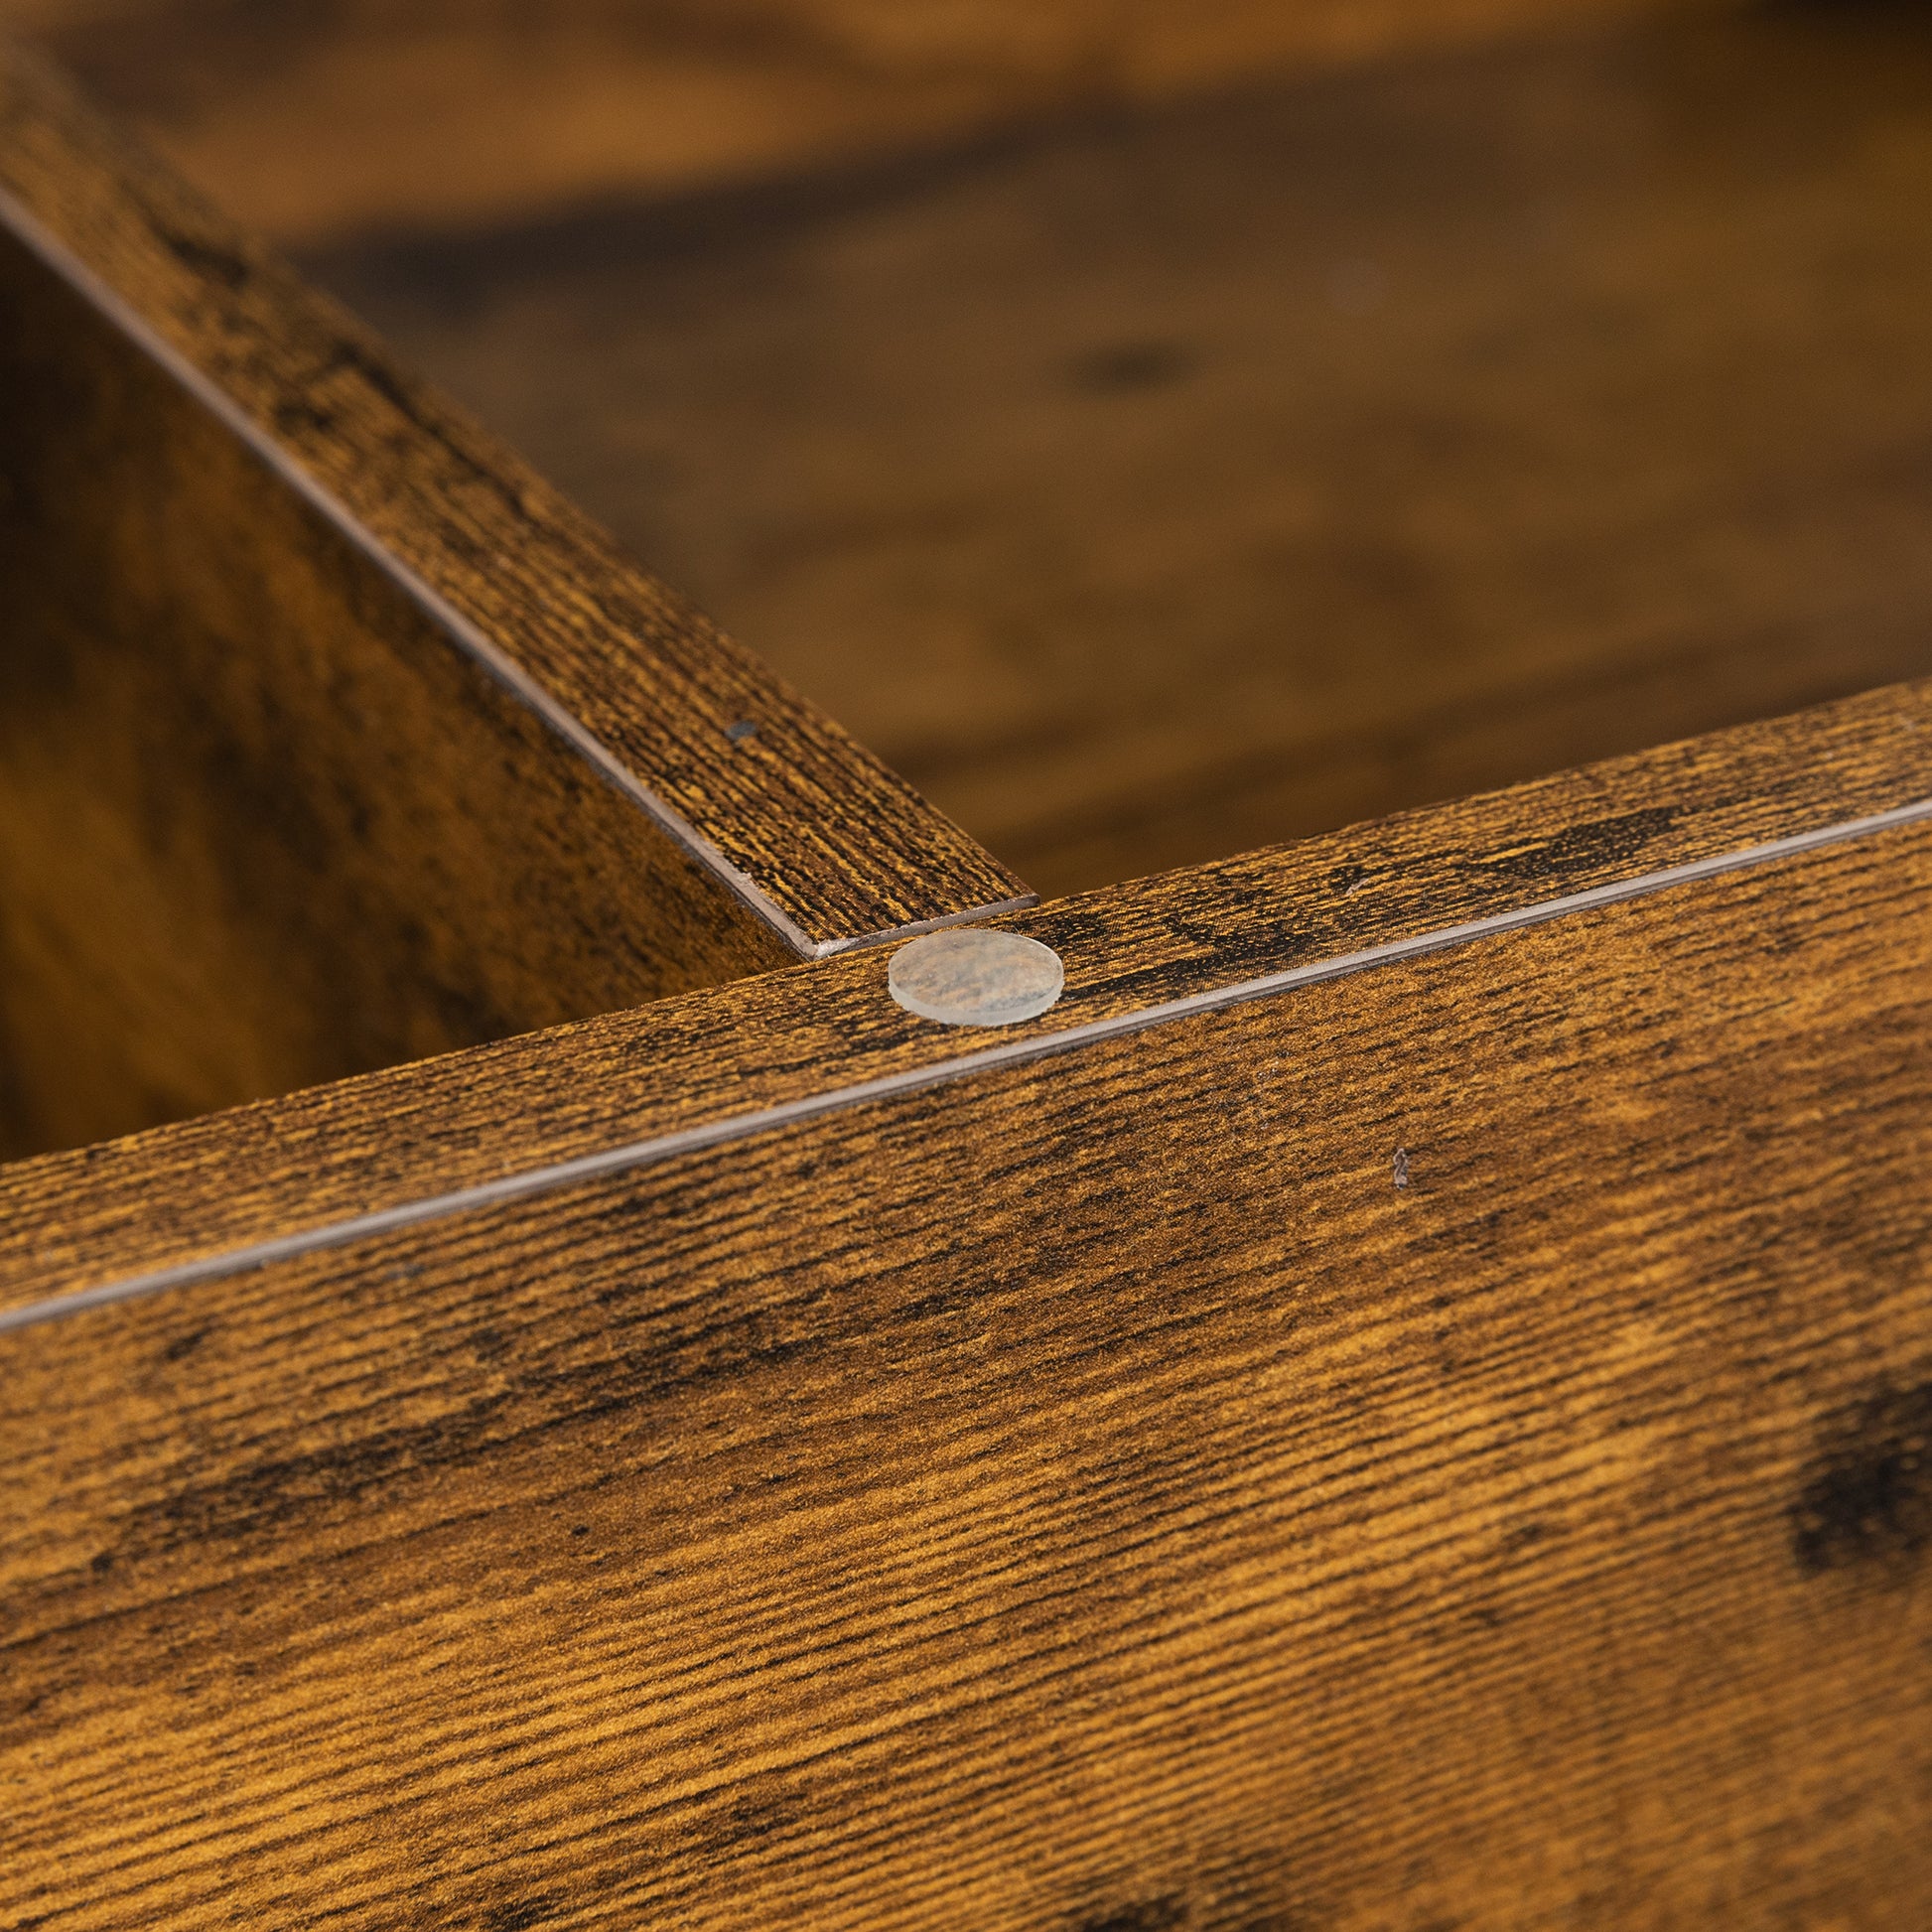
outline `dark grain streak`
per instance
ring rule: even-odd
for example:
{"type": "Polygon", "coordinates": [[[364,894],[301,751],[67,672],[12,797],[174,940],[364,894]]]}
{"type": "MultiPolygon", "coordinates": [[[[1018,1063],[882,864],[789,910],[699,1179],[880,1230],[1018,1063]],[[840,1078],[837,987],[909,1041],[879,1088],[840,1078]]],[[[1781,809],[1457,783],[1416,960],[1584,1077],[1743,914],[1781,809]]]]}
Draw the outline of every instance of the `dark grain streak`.
{"type": "Polygon", "coordinates": [[[1791,1513],[1793,1558],[1806,1578],[1844,1569],[1877,1571],[1902,1581],[1914,1573],[1932,1534],[1932,1382],[1878,1391],[1833,1422],[1791,1513]]]}

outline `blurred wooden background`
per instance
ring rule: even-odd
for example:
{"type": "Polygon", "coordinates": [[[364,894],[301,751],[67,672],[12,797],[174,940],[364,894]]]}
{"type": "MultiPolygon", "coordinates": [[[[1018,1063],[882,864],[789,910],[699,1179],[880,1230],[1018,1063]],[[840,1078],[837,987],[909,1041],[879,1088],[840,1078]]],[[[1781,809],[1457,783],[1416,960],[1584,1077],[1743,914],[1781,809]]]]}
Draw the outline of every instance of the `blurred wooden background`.
{"type": "Polygon", "coordinates": [[[1544,0],[1204,0],[1190,7],[1092,0],[691,0],[641,7],[380,0],[266,6],[169,0],[11,0],[0,16],[43,41],[228,207],[269,231],[675,581],[1049,895],[1215,856],[1932,669],[1932,23],[1902,5],[1555,6],[1544,0]]]}
{"type": "Polygon", "coordinates": [[[1247,74],[1345,65],[1394,51],[1476,40],[1528,25],[1715,8],[1724,0],[0,0],[0,23],[51,48],[240,218],[284,240],[305,240],[382,222],[491,221],[594,193],[664,191],[942,141],[970,130],[1095,103],[1155,100],[1247,74]]]}

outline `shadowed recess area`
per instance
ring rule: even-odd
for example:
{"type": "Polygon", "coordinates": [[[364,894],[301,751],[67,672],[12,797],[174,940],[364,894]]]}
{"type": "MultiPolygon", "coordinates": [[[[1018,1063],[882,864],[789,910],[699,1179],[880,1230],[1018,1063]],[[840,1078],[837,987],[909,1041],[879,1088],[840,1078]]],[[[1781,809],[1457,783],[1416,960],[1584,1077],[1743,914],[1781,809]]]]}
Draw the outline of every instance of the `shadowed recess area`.
{"type": "Polygon", "coordinates": [[[1932,20],[1915,11],[1858,6],[1788,8],[1409,57],[1167,105],[1091,112],[914,157],[670,201],[610,202],[504,225],[384,232],[311,251],[309,264],[617,530],[1041,891],[1050,895],[1202,860],[1926,672],[1932,651],[1932,20]]]}
{"type": "Polygon", "coordinates": [[[0,1160],[61,1148],[622,1006],[790,961],[784,946],[594,768],[448,637],[384,571],[172,376],[16,240],[0,230],[0,1160]]]}

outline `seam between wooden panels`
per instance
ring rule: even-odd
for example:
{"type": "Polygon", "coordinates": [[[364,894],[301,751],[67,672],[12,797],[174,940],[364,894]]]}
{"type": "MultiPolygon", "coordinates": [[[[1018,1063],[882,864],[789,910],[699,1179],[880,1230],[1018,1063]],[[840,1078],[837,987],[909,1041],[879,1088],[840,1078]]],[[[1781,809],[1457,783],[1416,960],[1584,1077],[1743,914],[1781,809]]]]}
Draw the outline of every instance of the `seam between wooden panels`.
{"type": "Polygon", "coordinates": [[[977,923],[1032,909],[1040,903],[1038,894],[1028,892],[1003,900],[991,902],[962,911],[839,939],[816,942],[813,958],[823,959],[850,952],[875,949],[929,932],[965,924],[977,923]]]}
{"type": "MultiPolygon", "coordinates": [[[[436,623],[454,643],[720,882],[756,916],[772,928],[801,959],[819,958],[864,940],[815,941],[757,883],[642,780],[555,697],[408,565],[394,555],[354,513],[275,441],[225,391],[177,348],[6,188],[0,186],[0,217],[30,251],[103,315],[145,354],[210,412],[436,623]]],[[[991,916],[1006,905],[960,916],[991,916]]]]}
{"type": "Polygon", "coordinates": [[[131,1276],[0,1311],[0,1333],[129,1300],[218,1279],[466,1212],[500,1205],[797,1125],[830,1113],[938,1086],[987,1070],[1023,1064],[1176,1021],[1439,952],[1932,820],[1932,798],[1883,812],[1527,905],[1479,919],[1206,990],[1118,1015],[938,1061],[430,1196],[141,1275],[131,1276]]]}

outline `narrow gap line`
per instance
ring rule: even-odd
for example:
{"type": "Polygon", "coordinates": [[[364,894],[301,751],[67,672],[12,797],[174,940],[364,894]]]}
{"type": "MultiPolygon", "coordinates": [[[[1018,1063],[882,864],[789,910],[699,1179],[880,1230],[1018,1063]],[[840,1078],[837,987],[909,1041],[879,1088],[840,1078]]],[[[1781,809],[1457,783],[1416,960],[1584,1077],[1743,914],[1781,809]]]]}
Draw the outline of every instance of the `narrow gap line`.
{"type": "Polygon", "coordinates": [[[875,949],[929,932],[961,925],[979,923],[1039,905],[1039,896],[1030,891],[1006,899],[961,911],[873,932],[819,943],[815,957],[824,958],[847,952],[875,949]]]}
{"type": "Polygon", "coordinates": [[[162,1269],[112,1281],[0,1311],[0,1334],[102,1307],[234,1275],[479,1209],[498,1206],[802,1124],[828,1114],[936,1087],[991,1069],[1020,1065],[1185,1019],[1462,946],[1931,820],[1932,798],[1882,812],[1345,954],[1337,955],[1097,1020],[616,1147],[162,1269]]]}

